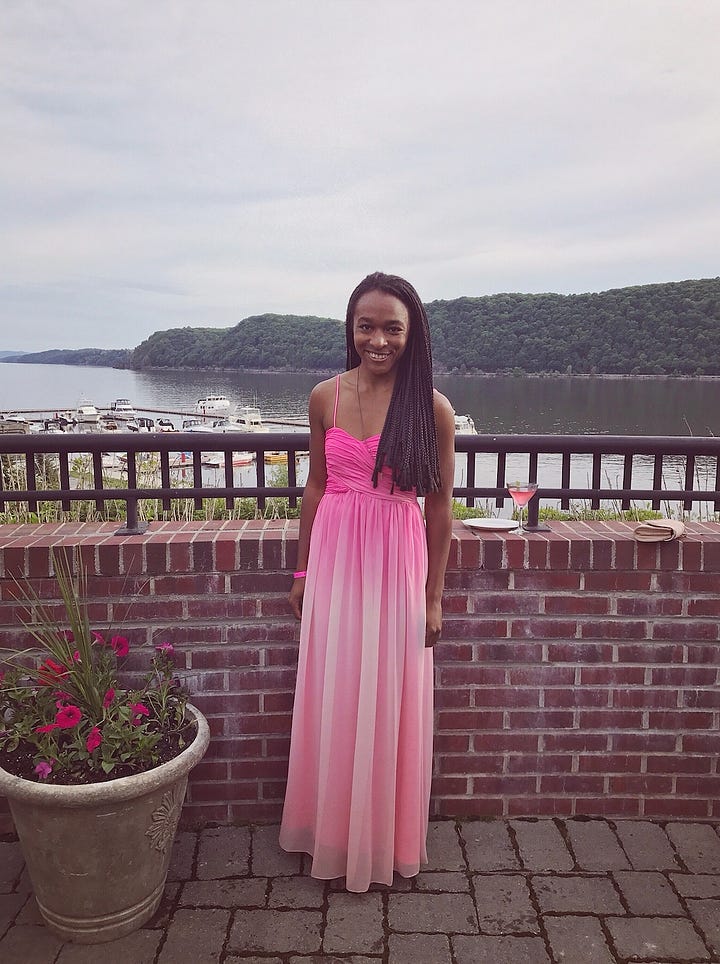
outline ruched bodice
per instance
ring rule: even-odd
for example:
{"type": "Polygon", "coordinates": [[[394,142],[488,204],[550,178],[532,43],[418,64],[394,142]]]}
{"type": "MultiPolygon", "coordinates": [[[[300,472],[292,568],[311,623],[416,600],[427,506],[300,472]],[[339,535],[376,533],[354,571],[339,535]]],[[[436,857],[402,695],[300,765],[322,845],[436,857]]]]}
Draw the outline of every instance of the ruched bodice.
{"type": "Polygon", "coordinates": [[[389,498],[407,502],[416,502],[415,491],[402,491],[392,486],[392,474],[390,468],[383,468],[376,488],[373,486],[372,477],[380,436],[376,435],[363,440],[357,439],[343,429],[333,426],[327,430],[325,438],[325,450],[327,474],[326,493],[343,493],[351,490],[382,498],[389,498]]]}

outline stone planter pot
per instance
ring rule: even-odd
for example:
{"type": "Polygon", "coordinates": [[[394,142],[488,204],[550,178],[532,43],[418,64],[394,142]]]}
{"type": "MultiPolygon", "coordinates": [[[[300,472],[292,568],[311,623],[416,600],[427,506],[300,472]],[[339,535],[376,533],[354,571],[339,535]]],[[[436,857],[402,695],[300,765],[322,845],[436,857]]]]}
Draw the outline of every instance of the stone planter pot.
{"type": "Polygon", "coordinates": [[[20,778],[0,768],[0,794],[7,796],[40,912],[51,930],[66,941],[88,944],[114,940],[135,931],[152,916],[161,901],[168,871],[172,846],[184,799],[189,771],[202,759],[209,743],[209,729],[205,717],[194,706],[187,704],[188,715],[198,723],[194,742],[174,759],[147,772],[102,783],[80,786],[43,785],[20,778]]]}

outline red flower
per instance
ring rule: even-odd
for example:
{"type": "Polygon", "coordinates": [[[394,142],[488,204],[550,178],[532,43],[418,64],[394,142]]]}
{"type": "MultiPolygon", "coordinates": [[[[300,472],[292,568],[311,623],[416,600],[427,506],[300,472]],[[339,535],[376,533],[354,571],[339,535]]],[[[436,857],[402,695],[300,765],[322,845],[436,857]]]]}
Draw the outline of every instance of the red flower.
{"type": "Polygon", "coordinates": [[[77,725],[80,721],[82,717],[82,712],[77,706],[71,705],[67,705],[58,710],[55,720],[56,725],[61,728],[71,728],[77,725]]]}
{"type": "Polygon", "coordinates": [[[110,644],[114,651],[117,657],[121,658],[127,656],[129,649],[129,644],[127,639],[122,636],[113,636],[110,641],[110,644]]]}
{"type": "Polygon", "coordinates": [[[105,645],[105,641],[103,635],[94,631],[90,631],[93,638],[93,642],[101,645],[105,645]]]}
{"type": "Polygon", "coordinates": [[[57,723],[50,724],[41,726],[35,728],[34,732],[42,733],[49,732],[59,727],[57,723]]]}
{"type": "Polygon", "coordinates": [[[137,702],[139,703],[130,704],[130,708],[133,714],[132,720],[131,721],[132,725],[137,726],[141,724],[143,716],[150,716],[150,711],[144,704],[137,702]]]}
{"type": "Polygon", "coordinates": [[[86,741],[86,750],[91,753],[102,743],[102,737],[100,729],[96,726],[91,729],[86,741]]]}
{"type": "Polygon", "coordinates": [[[115,691],[113,688],[109,688],[106,692],[103,699],[103,708],[108,708],[112,703],[115,697],[115,691]]]}
{"type": "Polygon", "coordinates": [[[168,642],[163,642],[154,648],[159,652],[168,656],[169,657],[173,657],[175,652],[172,644],[168,642]]]}
{"type": "Polygon", "coordinates": [[[69,675],[69,670],[65,667],[51,659],[47,658],[40,666],[38,670],[38,681],[43,685],[56,685],[60,680],[69,675]]]}

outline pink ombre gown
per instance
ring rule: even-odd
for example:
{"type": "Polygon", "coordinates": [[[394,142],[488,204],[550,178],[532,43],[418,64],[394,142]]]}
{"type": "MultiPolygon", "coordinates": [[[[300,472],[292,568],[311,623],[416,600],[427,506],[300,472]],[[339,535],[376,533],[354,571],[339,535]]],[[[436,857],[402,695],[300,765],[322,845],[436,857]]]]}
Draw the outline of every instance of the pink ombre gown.
{"type": "Polygon", "coordinates": [[[392,490],[387,470],[373,489],[372,475],[379,436],[360,441],[334,425],[326,432],[327,485],[313,524],[305,590],[287,788],[279,841],[285,850],[312,854],[312,876],[323,879],[345,877],[348,891],[365,892],[372,882],[391,884],[394,870],[406,877],[415,875],[425,861],[432,758],[432,649],[424,647],[427,558],[424,522],[414,493],[392,490]]]}

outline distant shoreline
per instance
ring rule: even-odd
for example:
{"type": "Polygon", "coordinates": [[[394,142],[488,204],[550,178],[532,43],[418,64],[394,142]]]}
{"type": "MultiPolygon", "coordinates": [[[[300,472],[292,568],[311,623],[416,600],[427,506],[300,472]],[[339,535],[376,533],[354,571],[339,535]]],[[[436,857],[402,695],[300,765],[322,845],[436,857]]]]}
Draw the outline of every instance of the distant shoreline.
{"type": "MultiPolygon", "coordinates": [[[[657,380],[712,381],[720,379],[720,375],[664,374],[595,373],[527,372],[518,373],[507,371],[486,372],[478,371],[455,372],[435,371],[433,376],[466,379],[511,377],[541,379],[559,379],[563,378],[617,380],[625,379],[640,380],[657,380]]],[[[108,366],[74,365],[67,362],[57,363],[36,361],[28,364],[44,365],[55,368],[59,364],[65,367],[103,369],[137,373],[171,371],[229,373],[260,375],[267,374],[333,376],[338,369],[269,369],[212,367],[211,368],[156,366],[139,369],[127,368],[116,368],[108,366]]],[[[11,358],[0,358],[0,364],[24,364],[11,358]]]]}

